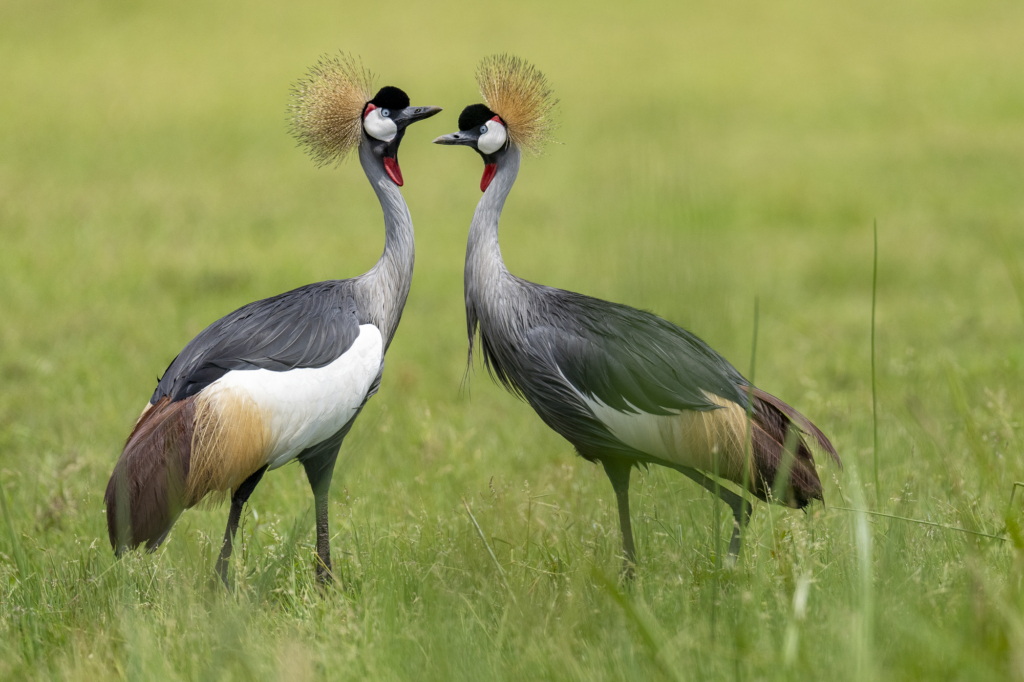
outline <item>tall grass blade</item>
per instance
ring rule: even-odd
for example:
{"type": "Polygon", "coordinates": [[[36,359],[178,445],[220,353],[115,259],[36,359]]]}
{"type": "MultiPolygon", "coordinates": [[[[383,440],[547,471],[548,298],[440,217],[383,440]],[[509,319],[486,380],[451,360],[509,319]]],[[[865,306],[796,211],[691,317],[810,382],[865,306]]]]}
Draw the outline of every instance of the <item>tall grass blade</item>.
{"type": "Polygon", "coordinates": [[[782,459],[779,465],[771,490],[771,495],[773,499],[784,503],[790,496],[790,475],[795,459],[795,452],[800,432],[795,428],[790,428],[783,446],[782,459]]]}
{"type": "Polygon", "coordinates": [[[974,458],[979,474],[984,478],[990,478],[989,474],[990,470],[986,445],[969,406],[965,390],[952,361],[947,360],[944,365],[947,382],[953,407],[963,423],[967,438],[969,448],[974,458]]]}
{"type": "Polygon", "coordinates": [[[876,505],[876,509],[881,509],[881,492],[879,476],[878,427],[877,404],[876,359],[876,312],[877,290],[878,256],[878,241],[877,218],[874,222],[873,280],[872,291],[871,328],[871,376],[872,398],[873,446],[873,468],[876,505]]]}
{"type": "Polygon", "coordinates": [[[1024,482],[1013,482],[1010,500],[1006,512],[1004,519],[1005,530],[1015,547],[1019,551],[1024,549],[1024,534],[1022,534],[1022,529],[1017,517],[1013,512],[1014,510],[1013,506],[1015,494],[1018,487],[1024,487],[1024,482]]]}
{"type": "Polygon", "coordinates": [[[787,668],[791,667],[796,661],[799,649],[800,631],[800,625],[804,620],[806,616],[807,602],[810,590],[811,580],[810,574],[803,574],[797,581],[792,600],[792,610],[786,632],[783,650],[783,662],[787,668]]]}
{"type": "Polygon", "coordinates": [[[713,478],[714,484],[713,521],[712,525],[714,542],[714,582],[712,596],[711,625],[711,642],[714,647],[717,629],[717,606],[720,594],[720,575],[723,564],[722,559],[720,516],[719,512],[721,499],[720,494],[719,470],[717,453],[713,453],[713,478]]]}
{"type": "Polygon", "coordinates": [[[1006,542],[1006,537],[986,533],[929,521],[905,517],[874,511],[835,506],[830,509],[852,512],[858,514],[865,514],[898,520],[913,523],[930,526],[953,531],[965,533],[1006,542]]]}
{"type": "MultiPolygon", "coordinates": [[[[744,456],[743,483],[740,493],[742,496],[748,488],[749,482],[749,469],[752,452],[752,427],[753,399],[750,395],[747,406],[747,421],[744,445],[744,456]]],[[[754,312],[750,367],[748,378],[751,386],[755,386],[756,359],[759,325],[759,297],[755,296],[754,303],[754,312]]],[[[747,521],[745,515],[741,514],[740,526],[741,541],[744,534],[747,521]]]]}
{"type": "MultiPolygon", "coordinates": [[[[864,509],[855,510],[854,525],[854,543],[857,562],[859,582],[857,611],[855,615],[856,625],[853,638],[855,649],[856,680],[875,680],[873,647],[874,597],[873,555],[873,545],[872,528],[864,509]]],[[[864,503],[860,482],[854,479],[852,487],[855,502],[863,509],[864,503]]]]}
{"type": "Polygon", "coordinates": [[[29,581],[30,573],[28,564],[12,521],[3,485],[0,483],[0,504],[10,539],[17,569],[22,586],[21,595],[23,603],[24,632],[28,653],[28,660],[35,660],[35,643],[37,638],[36,627],[32,613],[39,596],[33,594],[29,587],[29,581]]]}
{"type": "Polygon", "coordinates": [[[1009,506],[1012,507],[1016,491],[1018,487],[1024,487],[1024,482],[1018,481],[1014,482],[1012,487],[1010,500],[1009,502],[1009,506]]]}
{"type": "Polygon", "coordinates": [[[2,485],[0,485],[0,503],[15,559],[16,566],[18,571],[21,582],[27,582],[29,575],[29,568],[11,518],[5,492],[2,485]]]}
{"type": "Polygon", "coordinates": [[[493,562],[496,567],[502,582],[515,604],[516,598],[509,585],[504,571],[492,549],[486,539],[485,535],[467,503],[463,497],[462,499],[464,506],[481,540],[488,552],[493,562]]]}
{"type": "Polygon", "coordinates": [[[657,624],[650,621],[654,620],[646,610],[642,613],[628,596],[620,590],[616,584],[594,566],[592,572],[593,579],[603,588],[622,609],[627,618],[635,625],[643,643],[648,650],[653,661],[663,675],[669,679],[679,681],[685,679],[677,669],[668,665],[662,653],[663,648],[662,643],[663,638],[658,632],[657,624]]]}
{"type": "Polygon", "coordinates": [[[1010,248],[1003,248],[1003,260],[1016,295],[1020,311],[1022,322],[1024,322],[1024,277],[1019,266],[1012,260],[1010,255],[1014,251],[1010,248]]]}

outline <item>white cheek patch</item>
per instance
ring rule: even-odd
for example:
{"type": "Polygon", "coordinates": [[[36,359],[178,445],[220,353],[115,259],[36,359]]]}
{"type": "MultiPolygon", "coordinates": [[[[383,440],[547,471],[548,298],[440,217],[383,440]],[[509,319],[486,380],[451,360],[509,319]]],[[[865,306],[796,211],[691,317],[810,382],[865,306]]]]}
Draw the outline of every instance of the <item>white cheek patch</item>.
{"type": "Polygon", "coordinates": [[[366,115],[363,122],[364,129],[369,136],[382,141],[389,142],[397,136],[397,125],[389,118],[381,115],[381,109],[375,108],[366,115]]]}
{"type": "Polygon", "coordinates": [[[497,151],[503,147],[507,140],[507,133],[505,127],[497,121],[491,120],[485,124],[487,128],[487,132],[478,138],[477,146],[479,150],[485,154],[491,154],[497,151]]]}

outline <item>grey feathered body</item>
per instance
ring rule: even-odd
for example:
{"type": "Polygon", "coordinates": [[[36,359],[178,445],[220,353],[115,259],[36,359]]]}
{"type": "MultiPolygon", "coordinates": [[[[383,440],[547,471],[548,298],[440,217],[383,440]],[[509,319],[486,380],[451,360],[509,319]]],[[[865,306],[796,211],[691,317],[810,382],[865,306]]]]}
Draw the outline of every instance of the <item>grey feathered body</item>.
{"type": "MultiPolygon", "coordinates": [[[[385,221],[385,250],[379,261],[367,273],[351,279],[319,282],[248,304],[211,324],[190,341],[166,369],[127,443],[107,486],[108,528],[114,548],[119,547],[119,515],[130,517],[131,535],[126,544],[133,547],[145,541],[151,549],[162,541],[184,504],[180,483],[189,477],[197,418],[195,402],[203,391],[229,373],[262,370],[277,372],[327,367],[343,356],[360,336],[360,325],[372,325],[378,329],[384,344],[377,375],[361,398],[361,406],[377,392],[384,367],[384,355],[394,336],[410,289],[414,263],[414,238],[411,218],[398,187],[388,178],[365,141],[359,148],[360,162],[381,204],[385,221]],[[126,486],[128,494],[119,491],[119,486],[126,486]]],[[[359,412],[322,441],[311,443],[296,459],[325,469],[332,468],[338,449],[359,412]]]]}
{"type": "MultiPolygon", "coordinates": [[[[586,459],[625,458],[630,461],[692,466],[684,458],[666,462],[665,456],[623,441],[608,424],[607,414],[672,419],[681,415],[716,412],[726,406],[734,422],[745,413],[752,395],[754,402],[754,457],[757,474],[749,482],[752,491],[763,498],[779,464],[782,448],[791,424],[813,436],[832,455],[835,450],[817,428],[785,403],[753,387],[732,365],[695,335],[653,314],[626,306],[529,282],[511,274],[504,265],[498,243],[498,222],[503,205],[519,170],[520,152],[513,146],[508,149],[474,215],[466,257],[465,292],[471,362],[477,328],[484,361],[491,374],[509,390],[525,399],[548,425],[572,443],[586,459]],[[612,409],[598,414],[595,405],[612,409]]],[[[804,506],[810,498],[821,498],[821,489],[806,442],[798,437],[796,459],[791,474],[796,506],[804,506]]],[[[664,420],[648,419],[651,428],[664,428],[664,420]]]]}

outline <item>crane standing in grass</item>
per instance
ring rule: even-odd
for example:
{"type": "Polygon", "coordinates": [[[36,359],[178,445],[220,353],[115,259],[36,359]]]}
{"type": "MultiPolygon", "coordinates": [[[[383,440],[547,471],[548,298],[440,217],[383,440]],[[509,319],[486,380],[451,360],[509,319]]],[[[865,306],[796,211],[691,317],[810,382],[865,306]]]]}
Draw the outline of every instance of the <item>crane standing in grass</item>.
{"type": "Polygon", "coordinates": [[[652,463],[674,468],[720,496],[731,508],[736,519],[728,553],[734,561],[740,550],[739,529],[752,510],[747,500],[705,475],[711,474],[744,486],[756,497],[801,509],[823,496],[808,442],[814,442],[840,462],[828,437],[795,409],[749,383],[735,368],[696,336],[646,311],[528,282],[511,274],[503,263],[498,238],[499,216],[518,174],[522,149],[537,152],[550,135],[553,101],[545,77],[531,65],[504,55],[485,59],[476,75],[485,104],[470,105],[460,114],[458,132],[436,138],[435,144],[471,146],[483,157],[482,192],[470,227],[464,275],[470,363],[478,328],[484,363],[497,381],[529,403],[546,424],[570,441],[584,458],[602,463],[616,494],[623,543],[625,575],[633,575],[636,557],[627,502],[631,468],[652,463]]]}
{"type": "Polygon", "coordinates": [[[388,85],[372,95],[372,77],[349,56],[322,59],[294,89],[292,132],[320,165],[341,160],[357,146],[360,163],[382,206],[385,226],[384,254],[371,270],[353,279],[320,282],[242,307],[207,327],[172,361],[135,426],[109,481],[105,498],[110,541],[117,554],[144,543],[152,552],[164,539],[180,513],[209,496],[231,492],[229,519],[216,570],[227,585],[227,567],[242,508],[265,472],[296,459],[302,463],[314,494],[317,536],[317,577],[324,582],[331,578],[328,520],[328,492],[340,445],[367,400],[379,389],[386,351],[395,334],[410,288],[414,262],[414,235],[410,214],[399,189],[404,183],[396,155],[408,125],[439,113],[439,107],[411,107],[406,93],[388,85]]]}

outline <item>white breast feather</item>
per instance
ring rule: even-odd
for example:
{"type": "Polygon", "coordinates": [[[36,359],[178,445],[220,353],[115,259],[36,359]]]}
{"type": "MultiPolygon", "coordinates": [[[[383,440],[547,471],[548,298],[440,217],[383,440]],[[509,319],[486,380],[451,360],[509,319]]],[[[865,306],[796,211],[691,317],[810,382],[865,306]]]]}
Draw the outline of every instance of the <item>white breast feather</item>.
{"type": "Polygon", "coordinates": [[[360,333],[350,348],[336,360],[323,368],[302,368],[279,372],[262,369],[229,372],[205,389],[213,393],[239,390],[246,393],[267,415],[273,443],[266,462],[272,469],[284,465],[305,449],[330,437],[352,418],[363,402],[380,370],[384,351],[382,335],[375,325],[360,325],[360,333]]]}

